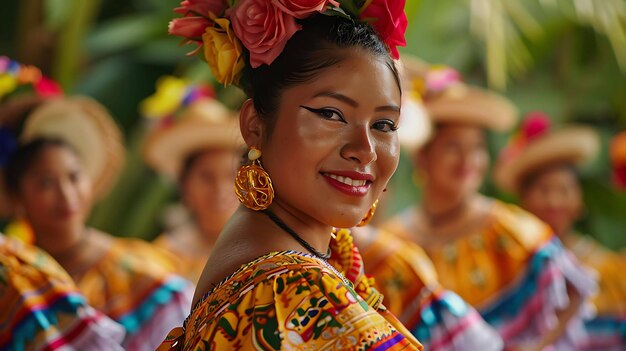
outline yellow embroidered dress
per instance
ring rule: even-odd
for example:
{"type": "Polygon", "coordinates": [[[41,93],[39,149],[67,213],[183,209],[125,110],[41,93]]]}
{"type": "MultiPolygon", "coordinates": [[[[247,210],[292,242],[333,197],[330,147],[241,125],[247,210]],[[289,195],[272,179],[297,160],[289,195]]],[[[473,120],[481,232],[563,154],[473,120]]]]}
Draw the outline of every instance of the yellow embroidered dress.
{"type": "Polygon", "coordinates": [[[124,337],[124,328],[88,305],[70,277],[50,256],[35,247],[0,234],[0,350],[123,350],[121,344],[124,337]]]}
{"type": "Polygon", "coordinates": [[[193,287],[188,281],[173,273],[174,268],[170,259],[164,252],[141,240],[116,238],[104,257],[85,274],[76,284],[92,306],[124,326],[127,332],[124,347],[131,350],[154,350],[167,334],[170,329],[181,324],[190,309],[193,287]]]}
{"type": "Polygon", "coordinates": [[[331,244],[333,255],[330,261],[326,262],[307,254],[292,251],[274,252],[261,257],[243,266],[207,293],[195,307],[182,328],[172,331],[159,350],[390,350],[422,350],[422,346],[410,334],[381,304],[382,296],[373,289],[362,272],[362,263],[353,259],[351,240],[346,247],[347,232],[341,230],[331,244]]]}
{"type": "Polygon", "coordinates": [[[626,257],[622,257],[616,253],[605,248],[590,237],[578,234],[574,234],[564,240],[564,244],[582,263],[596,272],[598,280],[598,292],[592,297],[592,302],[596,310],[596,317],[586,323],[589,338],[586,350],[626,350],[626,257]]]}
{"type": "MultiPolygon", "coordinates": [[[[385,224],[384,228],[402,237],[415,241],[421,246],[432,261],[442,286],[459,294],[466,302],[475,307],[487,322],[498,330],[508,348],[535,342],[552,329],[557,319],[557,312],[567,308],[569,304],[567,285],[576,289],[583,299],[591,295],[595,288],[595,282],[592,277],[561,244],[553,235],[549,227],[532,215],[515,206],[493,200],[490,205],[490,214],[488,222],[478,230],[458,237],[445,245],[428,246],[428,233],[415,233],[417,209],[411,208],[385,224]]],[[[582,320],[588,311],[582,310],[569,321],[567,330],[553,347],[562,350],[577,349],[586,338],[582,320]]]]}
{"type": "Polygon", "coordinates": [[[385,305],[424,345],[425,349],[432,351],[452,350],[456,351],[493,350],[502,350],[504,344],[498,333],[484,321],[479,314],[456,294],[441,287],[433,265],[423,250],[416,244],[385,231],[369,227],[359,228],[354,235],[360,250],[365,267],[365,273],[375,279],[375,286],[385,297],[385,305]]]}

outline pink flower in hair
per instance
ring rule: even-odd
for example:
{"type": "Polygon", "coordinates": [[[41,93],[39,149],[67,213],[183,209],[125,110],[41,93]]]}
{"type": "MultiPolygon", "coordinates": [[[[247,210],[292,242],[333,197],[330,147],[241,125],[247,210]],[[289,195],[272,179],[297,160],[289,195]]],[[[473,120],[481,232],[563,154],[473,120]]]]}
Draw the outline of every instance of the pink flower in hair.
{"type": "Polygon", "coordinates": [[[283,50],[287,42],[301,27],[296,23],[295,18],[274,4],[272,0],[247,0],[245,1],[240,1],[232,8],[228,9],[227,13],[231,18],[233,29],[237,37],[248,50],[250,54],[250,63],[252,68],[256,68],[264,64],[270,65],[280,54],[283,50]]]}
{"type": "Polygon", "coordinates": [[[169,24],[168,30],[169,34],[179,36],[195,41],[200,42],[202,41],[202,37],[207,27],[212,26],[213,22],[203,17],[196,17],[188,16],[190,17],[185,17],[173,19],[169,24]]]}
{"type": "Polygon", "coordinates": [[[280,8],[285,12],[290,15],[296,18],[305,18],[315,12],[323,12],[326,8],[329,3],[338,8],[340,4],[333,0],[273,0],[273,3],[280,8]]]}
{"type": "Polygon", "coordinates": [[[527,114],[522,123],[521,128],[521,132],[525,140],[529,141],[545,134],[549,132],[551,125],[551,121],[549,116],[542,112],[536,111],[527,114]]]}
{"type": "Polygon", "coordinates": [[[396,46],[406,46],[405,33],[408,25],[408,21],[404,10],[405,0],[374,0],[360,13],[360,18],[369,22],[376,30],[381,38],[390,49],[393,58],[397,59],[400,57],[396,46]]]}
{"type": "Polygon", "coordinates": [[[210,18],[209,13],[212,13],[216,16],[221,16],[226,9],[227,8],[227,4],[225,0],[185,0],[181,2],[180,7],[174,9],[175,12],[181,14],[185,16],[192,15],[196,15],[205,17],[210,18]]]}

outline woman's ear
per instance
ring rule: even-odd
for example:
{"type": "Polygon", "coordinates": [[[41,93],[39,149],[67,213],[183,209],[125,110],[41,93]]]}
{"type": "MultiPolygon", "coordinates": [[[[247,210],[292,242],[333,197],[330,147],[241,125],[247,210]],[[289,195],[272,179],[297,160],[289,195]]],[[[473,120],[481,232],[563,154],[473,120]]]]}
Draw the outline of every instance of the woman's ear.
{"type": "Polygon", "coordinates": [[[247,146],[260,148],[261,141],[263,140],[264,125],[262,120],[253,103],[252,99],[247,99],[244,103],[240,111],[240,130],[243,138],[247,146]]]}

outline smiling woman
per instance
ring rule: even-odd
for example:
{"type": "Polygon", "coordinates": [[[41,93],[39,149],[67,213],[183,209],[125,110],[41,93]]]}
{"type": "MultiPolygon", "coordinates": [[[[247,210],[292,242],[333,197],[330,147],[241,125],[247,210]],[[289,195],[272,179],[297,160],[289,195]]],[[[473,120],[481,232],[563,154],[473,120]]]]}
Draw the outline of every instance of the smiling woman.
{"type": "MultiPolygon", "coordinates": [[[[234,68],[240,58],[246,64],[234,76],[220,81],[238,83],[250,98],[243,104],[240,114],[240,128],[249,152],[250,164],[242,166],[237,177],[236,190],[243,204],[226,225],[214,247],[197,287],[194,307],[183,328],[174,330],[161,347],[186,350],[206,347],[214,350],[329,349],[416,350],[422,347],[381,304],[382,296],[371,287],[361,268],[363,263],[354,259],[356,250],[347,231],[334,232],[333,227],[351,227],[359,223],[382,192],[397,166],[399,155],[397,128],[400,112],[401,90],[392,55],[394,49],[386,45],[374,28],[359,18],[361,2],[322,1],[312,7],[294,2],[289,6],[267,1],[241,0],[206,29],[207,33],[220,28],[225,36],[234,30],[233,48],[243,43],[246,51],[232,63],[234,68]],[[259,11],[268,19],[264,28],[253,28],[259,11]],[[258,32],[271,34],[258,39],[251,34],[258,32]],[[273,38],[272,46],[262,42],[267,36],[273,38]]],[[[405,29],[399,27],[392,36],[396,42],[405,29]]],[[[212,50],[206,58],[214,72],[212,50]]],[[[388,7],[387,1],[374,1],[376,6],[388,7]]],[[[184,14],[193,16],[199,12],[190,9],[184,14]]],[[[400,6],[397,18],[404,18],[400,6]]],[[[182,7],[194,5],[185,0],[182,7]]],[[[372,19],[383,23],[385,18],[372,19]]]]}

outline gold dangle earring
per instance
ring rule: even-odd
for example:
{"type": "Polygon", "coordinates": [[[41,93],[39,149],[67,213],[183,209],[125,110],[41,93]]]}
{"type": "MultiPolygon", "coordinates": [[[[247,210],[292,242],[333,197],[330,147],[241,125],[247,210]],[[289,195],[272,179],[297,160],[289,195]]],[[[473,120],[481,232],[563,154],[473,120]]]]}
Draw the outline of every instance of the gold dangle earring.
{"type": "Polygon", "coordinates": [[[252,147],[248,153],[248,157],[252,164],[242,166],[238,172],[235,181],[235,191],[239,200],[243,205],[252,210],[258,211],[267,209],[272,202],[274,197],[274,191],[271,179],[269,175],[263,168],[260,162],[260,158],[262,154],[259,149],[252,147]]]}
{"type": "Polygon", "coordinates": [[[372,219],[376,211],[377,205],[378,207],[379,200],[377,199],[373,204],[361,221],[357,224],[357,227],[362,227],[367,225],[372,219]]]}

